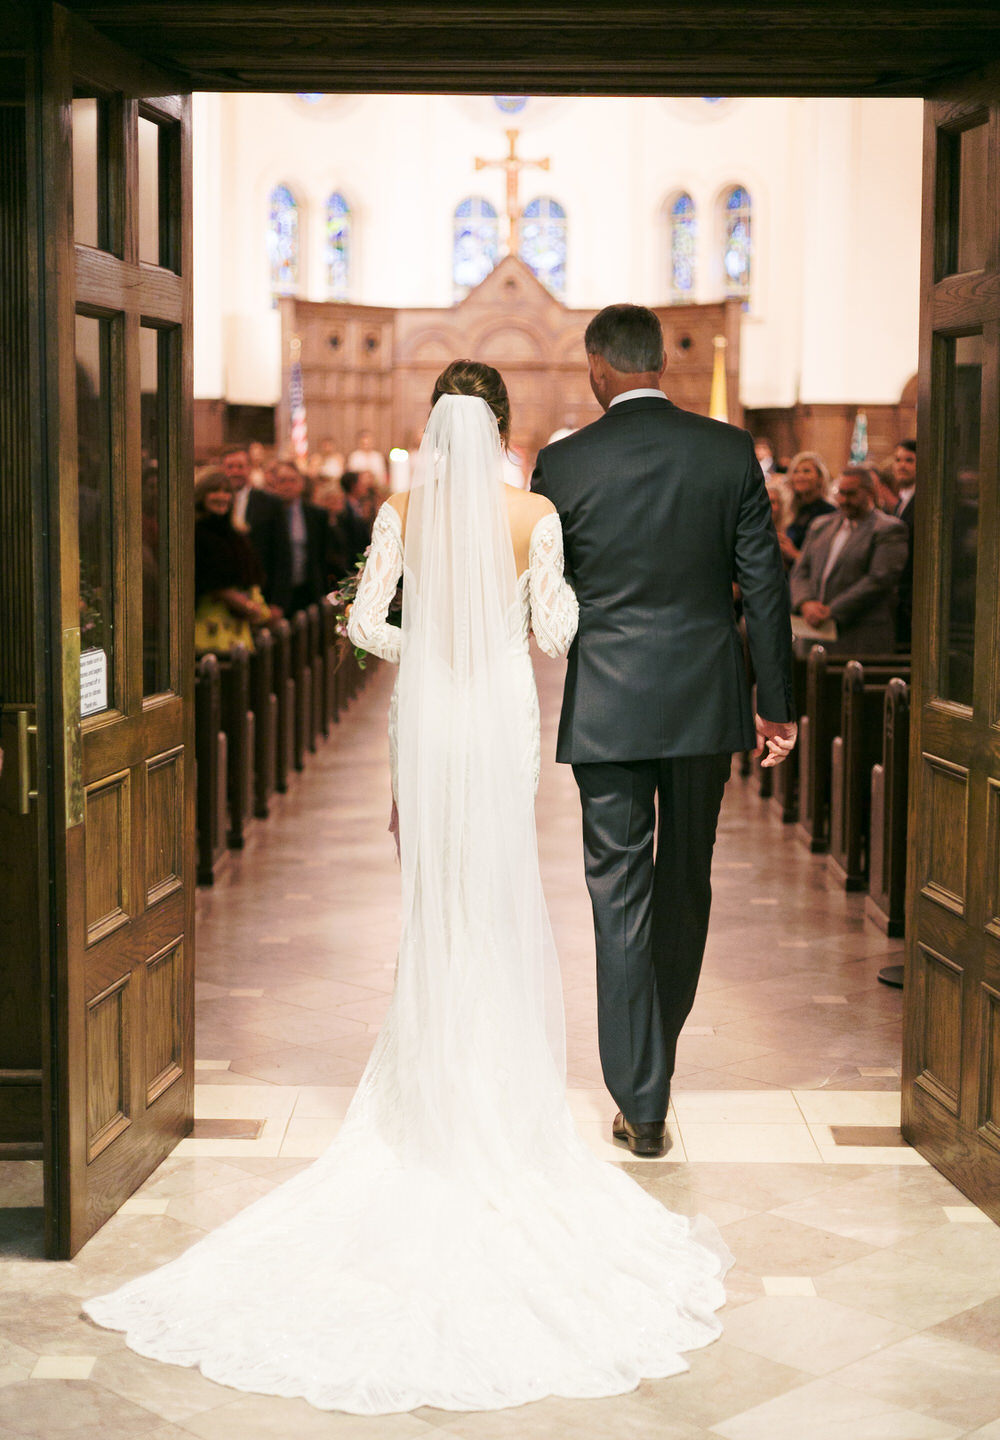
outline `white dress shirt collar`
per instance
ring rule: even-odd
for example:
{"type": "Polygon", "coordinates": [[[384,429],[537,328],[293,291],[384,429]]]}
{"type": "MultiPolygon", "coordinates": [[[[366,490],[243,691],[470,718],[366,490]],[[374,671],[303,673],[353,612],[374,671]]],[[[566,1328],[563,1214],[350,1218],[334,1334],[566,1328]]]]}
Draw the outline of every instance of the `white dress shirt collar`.
{"type": "Polygon", "coordinates": [[[666,400],[666,396],[660,388],[639,388],[624,392],[614,397],[609,404],[609,409],[615,405],[622,402],[642,398],[650,398],[655,397],[666,400]]]}

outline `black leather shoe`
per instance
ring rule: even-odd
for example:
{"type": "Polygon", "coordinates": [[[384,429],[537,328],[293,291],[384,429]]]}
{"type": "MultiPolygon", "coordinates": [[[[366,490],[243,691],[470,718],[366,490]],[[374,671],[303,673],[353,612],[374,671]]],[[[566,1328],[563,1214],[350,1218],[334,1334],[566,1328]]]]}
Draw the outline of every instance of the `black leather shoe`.
{"type": "Polygon", "coordinates": [[[613,1125],[613,1140],[627,1144],[631,1153],[645,1157],[659,1157],[666,1153],[670,1146],[670,1140],[667,1134],[665,1121],[632,1123],[626,1120],[622,1112],[618,1112],[613,1125]]]}

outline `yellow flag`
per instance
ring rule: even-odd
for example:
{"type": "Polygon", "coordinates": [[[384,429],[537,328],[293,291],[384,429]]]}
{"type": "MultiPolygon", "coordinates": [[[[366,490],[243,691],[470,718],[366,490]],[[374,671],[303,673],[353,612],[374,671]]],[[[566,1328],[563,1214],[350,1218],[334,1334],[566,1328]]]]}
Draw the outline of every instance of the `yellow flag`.
{"type": "Polygon", "coordinates": [[[728,422],[727,376],[725,363],[726,337],[717,334],[713,339],[714,353],[713,371],[711,386],[709,415],[712,419],[728,422]]]}

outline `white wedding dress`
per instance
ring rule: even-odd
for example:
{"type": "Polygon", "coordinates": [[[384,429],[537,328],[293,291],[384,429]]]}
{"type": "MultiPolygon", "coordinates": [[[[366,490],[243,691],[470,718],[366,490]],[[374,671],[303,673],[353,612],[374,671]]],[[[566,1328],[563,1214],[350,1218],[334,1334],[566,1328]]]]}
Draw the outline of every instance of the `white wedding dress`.
{"type": "Polygon", "coordinates": [[[562,576],[562,535],[555,514],[535,525],[527,571],[517,578],[502,488],[498,428],[486,403],[472,397],[444,396],[431,411],[404,534],[393,507],[383,507],[348,629],[356,642],[400,664],[391,731],[401,848],[402,922],[393,1002],[339,1136],[316,1162],[198,1242],[178,1259],[83,1306],[94,1322],[125,1332],[127,1344],[143,1356],[200,1368],[207,1377],[242,1390],[303,1397],[317,1407],[369,1415],[427,1406],[460,1411],[509,1407],[547,1396],[606,1397],[688,1368],[681,1354],[716,1339],[728,1253],[713,1225],[670,1213],[617,1166],[596,1160],[576,1133],[566,1102],[561,989],[538,869],[533,807],[538,770],[538,708],[528,647],[529,626],[548,653],[564,653],[577,627],[576,599],[562,576]],[[387,625],[386,614],[402,574],[403,626],[387,625]]]}

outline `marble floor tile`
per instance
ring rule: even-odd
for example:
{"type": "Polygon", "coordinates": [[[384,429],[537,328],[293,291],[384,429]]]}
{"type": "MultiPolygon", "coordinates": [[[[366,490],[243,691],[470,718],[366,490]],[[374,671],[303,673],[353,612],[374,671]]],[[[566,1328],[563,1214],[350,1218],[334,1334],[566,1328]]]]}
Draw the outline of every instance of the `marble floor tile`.
{"type": "Polygon", "coordinates": [[[786,1393],[712,1427],[712,1433],[728,1440],[958,1440],[962,1430],[948,1424],[847,1388],[831,1380],[818,1380],[786,1393]]]}
{"type": "Polygon", "coordinates": [[[179,1425],[192,1417],[233,1401],[234,1391],[230,1388],[208,1380],[195,1368],[164,1364],[138,1355],[123,1346],[120,1350],[98,1357],[91,1378],[103,1388],[137,1404],[165,1420],[179,1425]]]}
{"type": "Polygon", "coordinates": [[[824,1297],[817,1277],[816,1288],[821,1292],[815,1297],[767,1296],[736,1310],[725,1326],[727,1343],[812,1375],[825,1375],[865,1356],[874,1350],[904,1338],[910,1333],[909,1327],[862,1311],[852,1305],[841,1304],[824,1297]]]}
{"type": "Polygon", "coordinates": [[[746,1163],[821,1163],[820,1154],[807,1127],[777,1123],[749,1123],[737,1125],[686,1120],[679,1125],[681,1136],[688,1158],[693,1161],[736,1161],[746,1163]]]}
{"type": "Polygon", "coordinates": [[[42,1355],[37,1360],[30,1374],[31,1380],[89,1380],[97,1359],[95,1355],[42,1355]]]}
{"type": "Polygon", "coordinates": [[[1000,1416],[1000,1349],[992,1353],[937,1335],[917,1334],[846,1366],[836,1373],[837,1382],[899,1405],[903,1405],[965,1429],[982,1425],[1000,1416]]]}
{"type": "Polygon", "coordinates": [[[898,1094],[861,1091],[853,1092],[846,1091],[828,1092],[806,1089],[793,1092],[803,1117],[811,1124],[857,1126],[892,1126],[898,1128],[900,1123],[900,1106],[898,1094]]]}
{"type": "Polygon", "coordinates": [[[966,1310],[961,1311],[932,1327],[925,1333],[979,1348],[994,1356],[1000,1355],[1000,1294],[966,1310]]]}
{"type": "Polygon", "coordinates": [[[880,1250],[816,1276],[817,1289],[820,1295],[877,1316],[918,1329],[926,1328],[992,1297],[998,1291],[996,1272],[983,1272],[975,1276],[907,1256],[895,1249],[880,1250]]]}
{"type": "Polygon", "coordinates": [[[763,1213],[725,1225],[723,1236],[741,1266],[761,1275],[813,1276],[873,1252],[872,1248],[862,1242],[837,1235],[769,1213],[763,1213]]]}
{"type": "Polygon", "coordinates": [[[418,1440],[432,1436],[436,1432],[425,1421],[412,1415],[396,1415],[381,1417],[360,1417],[317,1410],[304,1400],[248,1394],[185,1420],[182,1429],[202,1440],[418,1440]]]}
{"type": "Polygon", "coordinates": [[[146,1436],[162,1424],[161,1417],[98,1385],[92,1380],[51,1380],[43,1382],[30,1380],[0,1388],[0,1434],[16,1435],[27,1440],[55,1440],[58,1436],[71,1440],[130,1440],[134,1437],[146,1436]]]}
{"type": "Polygon", "coordinates": [[[777,1276],[762,1276],[762,1282],[765,1295],[770,1296],[816,1296],[815,1284],[809,1276],[783,1275],[777,1276]]]}
{"type": "Polygon", "coordinates": [[[803,1125],[803,1114],[792,1093],[785,1090],[768,1091],[716,1090],[701,1091],[679,1089],[673,1096],[674,1109],[680,1123],[697,1122],[733,1125],[779,1123],[803,1125]]]}
{"type": "Polygon", "coordinates": [[[907,1237],[897,1242],[895,1250],[902,1255],[929,1262],[974,1278],[991,1275],[1000,1281],[1000,1227],[991,1224],[985,1226],[948,1223],[907,1237]]]}

